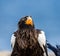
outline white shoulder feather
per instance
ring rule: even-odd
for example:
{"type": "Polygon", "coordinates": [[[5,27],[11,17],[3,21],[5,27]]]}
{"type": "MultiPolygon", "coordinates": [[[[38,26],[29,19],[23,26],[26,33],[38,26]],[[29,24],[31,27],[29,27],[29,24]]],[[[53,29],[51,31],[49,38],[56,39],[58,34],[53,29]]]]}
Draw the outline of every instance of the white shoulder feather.
{"type": "Polygon", "coordinates": [[[44,31],[40,31],[42,32],[38,35],[38,41],[43,50],[44,50],[44,49],[43,45],[44,47],[46,43],[46,39],[44,31]]]}
{"type": "Polygon", "coordinates": [[[15,38],[14,34],[12,34],[11,39],[11,44],[12,48],[14,48],[16,36],[15,38]]]}

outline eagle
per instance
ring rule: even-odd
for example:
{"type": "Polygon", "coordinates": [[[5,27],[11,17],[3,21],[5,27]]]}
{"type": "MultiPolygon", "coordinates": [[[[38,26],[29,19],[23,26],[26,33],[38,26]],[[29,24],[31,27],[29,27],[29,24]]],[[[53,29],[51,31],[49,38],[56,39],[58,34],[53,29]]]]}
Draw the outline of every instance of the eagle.
{"type": "Polygon", "coordinates": [[[46,39],[44,31],[37,29],[35,29],[35,26],[33,20],[31,16],[24,16],[26,17],[22,17],[19,21],[18,24],[18,28],[16,32],[13,33],[11,37],[11,41],[12,51],[11,56],[44,56],[44,55],[48,56],[46,44],[46,39]]]}

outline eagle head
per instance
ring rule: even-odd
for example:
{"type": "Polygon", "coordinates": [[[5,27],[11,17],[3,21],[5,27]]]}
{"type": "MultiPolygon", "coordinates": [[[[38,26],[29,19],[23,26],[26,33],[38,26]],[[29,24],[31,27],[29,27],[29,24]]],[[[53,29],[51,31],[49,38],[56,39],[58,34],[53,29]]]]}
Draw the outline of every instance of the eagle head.
{"type": "Polygon", "coordinates": [[[27,16],[23,17],[19,20],[18,25],[18,26],[20,29],[23,28],[21,29],[26,28],[34,28],[34,23],[31,16],[27,16]]]}

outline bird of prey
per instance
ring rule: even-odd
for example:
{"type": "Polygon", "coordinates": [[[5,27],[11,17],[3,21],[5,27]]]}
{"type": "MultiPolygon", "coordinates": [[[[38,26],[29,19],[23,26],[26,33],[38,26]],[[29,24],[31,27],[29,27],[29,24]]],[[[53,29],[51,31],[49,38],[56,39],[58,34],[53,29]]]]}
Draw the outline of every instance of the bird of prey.
{"type": "Polygon", "coordinates": [[[15,32],[13,34],[11,38],[11,44],[13,49],[11,55],[12,56],[44,56],[44,55],[48,56],[47,51],[46,43],[46,39],[44,31],[37,29],[35,29],[35,26],[33,20],[31,16],[27,16],[23,17],[19,20],[18,25],[18,30],[15,32]]]}

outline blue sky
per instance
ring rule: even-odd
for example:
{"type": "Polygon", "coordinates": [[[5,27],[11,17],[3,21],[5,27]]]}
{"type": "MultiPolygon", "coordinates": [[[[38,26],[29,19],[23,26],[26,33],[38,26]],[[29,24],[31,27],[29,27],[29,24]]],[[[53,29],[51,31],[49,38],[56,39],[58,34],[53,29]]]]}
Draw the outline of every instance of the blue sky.
{"type": "Polygon", "coordinates": [[[60,0],[0,0],[0,50],[11,50],[10,38],[13,33],[13,32],[17,30],[17,24],[20,18],[27,15],[31,15],[34,21],[35,25],[36,28],[41,29],[45,31],[47,40],[53,45],[55,46],[56,44],[60,44],[60,0]]]}

